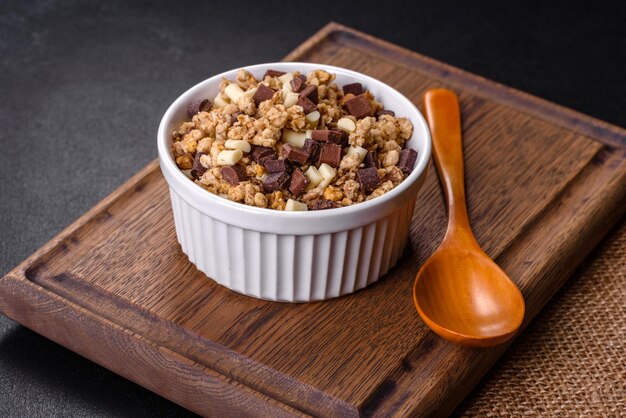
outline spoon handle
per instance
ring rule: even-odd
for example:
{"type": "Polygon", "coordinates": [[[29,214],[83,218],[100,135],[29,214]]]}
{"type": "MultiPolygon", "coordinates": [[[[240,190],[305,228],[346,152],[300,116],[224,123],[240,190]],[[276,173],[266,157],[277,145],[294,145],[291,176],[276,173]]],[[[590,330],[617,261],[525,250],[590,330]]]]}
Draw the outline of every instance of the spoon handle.
{"type": "Polygon", "coordinates": [[[431,89],[426,92],[424,98],[426,115],[432,137],[434,158],[440,179],[444,187],[448,208],[449,218],[447,236],[460,230],[471,233],[467,211],[464,183],[464,167],[462,145],[460,109],[458,99],[454,92],[444,89],[431,89]]]}

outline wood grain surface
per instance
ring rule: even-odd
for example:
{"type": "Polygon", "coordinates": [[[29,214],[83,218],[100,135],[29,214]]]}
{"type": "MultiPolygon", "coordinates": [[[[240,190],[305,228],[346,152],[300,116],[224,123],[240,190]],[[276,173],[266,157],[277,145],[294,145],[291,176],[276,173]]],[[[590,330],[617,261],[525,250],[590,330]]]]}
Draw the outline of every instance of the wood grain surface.
{"type": "MultiPolygon", "coordinates": [[[[277,416],[377,416],[438,415],[450,412],[500,356],[507,346],[485,349],[459,347],[446,342],[428,330],[413,307],[411,292],[416,271],[442,240],[446,224],[443,194],[432,169],[417,202],[407,250],[397,266],[380,282],[352,295],[320,303],[284,304],[253,299],[226,290],[198,272],[181,251],[176,240],[167,186],[155,161],[0,280],[0,311],[26,326],[121,375],[202,415],[277,416]]],[[[526,323],[531,320],[626,209],[626,131],[466,73],[336,24],[329,24],[285,59],[326,63],[357,70],[387,82],[419,105],[426,88],[445,87],[458,92],[462,110],[468,212],[478,242],[521,288],[527,303],[526,323]]]]}

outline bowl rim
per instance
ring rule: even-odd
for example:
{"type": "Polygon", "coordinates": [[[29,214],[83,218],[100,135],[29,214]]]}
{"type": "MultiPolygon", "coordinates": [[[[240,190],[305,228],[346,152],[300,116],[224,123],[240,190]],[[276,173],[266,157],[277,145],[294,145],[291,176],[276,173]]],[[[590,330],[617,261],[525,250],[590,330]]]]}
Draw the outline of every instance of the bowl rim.
{"type": "MultiPolygon", "coordinates": [[[[431,157],[432,145],[429,127],[423,115],[411,101],[396,89],[381,81],[365,74],[337,66],[320,63],[286,61],[288,62],[271,62],[259,64],[242,66],[216,74],[194,85],[178,96],[167,109],[160,121],[157,136],[159,161],[169,186],[177,190],[182,187],[196,198],[209,204],[213,204],[225,210],[237,211],[244,215],[254,215],[257,219],[270,218],[275,219],[285,217],[304,220],[319,220],[331,218],[337,216],[356,215],[394,200],[408,190],[425,174],[431,157]],[[167,126],[181,107],[186,108],[191,96],[199,90],[206,88],[223,77],[230,77],[241,68],[251,71],[266,69],[287,69],[287,71],[297,71],[289,67],[296,67],[308,70],[323,69],[329,72],[339,73],[362,80],[363,84],[373,83],[395,95],[397,100],[404,102],[422,126],[424,135],[422,147],[419,151],[417,160],[413,169],[409,176],[393,189],[383,195],[370,200],[348,206],[326,210],[312,211],[288,211],[256,207],[232,201],[209,192],[189,179],[177,166],[170,151],[171,132],[167,132],[167,126]],[[177,184],[173,185],[170,179],[175,180],[177,184]]],[[[417,128],[413,126],[413,136],[417,128]]]]}

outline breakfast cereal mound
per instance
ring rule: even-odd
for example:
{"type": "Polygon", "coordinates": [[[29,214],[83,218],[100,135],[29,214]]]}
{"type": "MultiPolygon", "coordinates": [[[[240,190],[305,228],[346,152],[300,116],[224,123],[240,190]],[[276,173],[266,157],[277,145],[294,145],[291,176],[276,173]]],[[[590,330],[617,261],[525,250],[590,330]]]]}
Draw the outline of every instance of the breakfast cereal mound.
{"type": "Polygon", "coordinates": [[[252,206],[282,210],[321,210],[353,205],[385,194],[401,183],[412,170],[417,157],[416,151],[405,146],[413,131],[412,123],[405,117],[396,117],[392,110],[387,109],[360,83],[347,84],[341,88],[334,83],[335,75],[319,69],[306,74],[268,70],[260,81],[244,69],[239,69],[235,80],[222,79],[219,94],[211,100],[205,99],[189,103],[187,113],[190,120],[183,122],[172,135],[172,151],[177,165],[190,178],[209,192],[230,200],[252,206]]]}

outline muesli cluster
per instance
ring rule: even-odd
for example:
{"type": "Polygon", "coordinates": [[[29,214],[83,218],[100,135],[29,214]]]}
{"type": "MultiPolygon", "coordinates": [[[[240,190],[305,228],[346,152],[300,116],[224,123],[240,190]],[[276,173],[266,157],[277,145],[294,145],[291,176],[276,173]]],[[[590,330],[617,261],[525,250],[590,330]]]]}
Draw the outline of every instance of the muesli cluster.
{"type": "Polygon", "coordinates": [[[177,166],[199,185],[210,192],[233,201],[257,207],[284,210],[319,210],[353,205],[385,194],[401,183],[412,170],[417,157],[416,150],[404,147],[413,130],[411,122],[405,117],[396,117],[393,111],[385,108],[361,83],[352,83],[339,87],[334,83],[335,75],[320,69],[306,73],[268,70],[259,81],[248,70],[240,69],[235,80],[222,79],[219,94],[212,100],[206,99],[189,104],[187,111],[190,121],[185,121],[173,134],[172,150],[177,166]]]}

